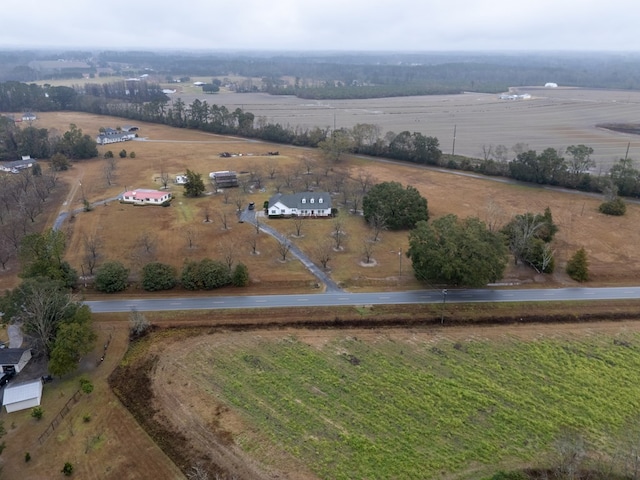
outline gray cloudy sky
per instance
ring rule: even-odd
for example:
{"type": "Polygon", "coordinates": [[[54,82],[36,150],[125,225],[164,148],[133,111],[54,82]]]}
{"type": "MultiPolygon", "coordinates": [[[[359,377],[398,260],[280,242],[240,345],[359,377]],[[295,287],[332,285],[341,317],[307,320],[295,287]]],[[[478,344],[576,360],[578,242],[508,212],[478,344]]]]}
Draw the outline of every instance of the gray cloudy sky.
{"type": "Polygon", "coordinates": [[[601,50],[640,51],[640,3],[636,0],[538,0],[530,2],[509,2],[502,0],[200,0],[165,2],[161,0],[115,0],[103,1],[71,0],[26,0],[5,6],[0,13],[0,48],[48,47],[118,49],[364,50],[601,50]]]}

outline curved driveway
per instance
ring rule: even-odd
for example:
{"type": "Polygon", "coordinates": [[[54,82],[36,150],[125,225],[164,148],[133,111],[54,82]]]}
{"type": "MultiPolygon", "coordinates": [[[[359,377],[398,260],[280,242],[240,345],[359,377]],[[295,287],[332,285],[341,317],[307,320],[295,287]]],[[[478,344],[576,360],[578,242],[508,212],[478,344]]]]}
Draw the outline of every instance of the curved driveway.
{"type": "Polygon", "coordinates": [[[593,300],[640,299],[640,287],[607,287],[603,288],[520,289],[490,289],[448,290],[444,295],[443,291],[421,290],[402,292],[351,293],[329,293],[313,294],[203,297],[181,298],[106,300],[84,302],[94,313],[119,312],[126,312],[134,308],[140,311],[205,310],[251,308],[298,307],[321,306],[354,306],[391,304],[450,303],[578,301],[593,300]]]}

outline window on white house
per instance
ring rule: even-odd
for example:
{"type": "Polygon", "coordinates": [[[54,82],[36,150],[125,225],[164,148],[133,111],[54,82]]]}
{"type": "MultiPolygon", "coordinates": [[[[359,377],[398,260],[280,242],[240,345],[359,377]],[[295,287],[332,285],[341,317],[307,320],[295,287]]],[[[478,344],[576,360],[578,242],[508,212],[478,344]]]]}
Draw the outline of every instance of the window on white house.
{"type": "Polygon", "coordinates": [[[310,203],[314,203],[314,198],[311,198],[310,203]]]}

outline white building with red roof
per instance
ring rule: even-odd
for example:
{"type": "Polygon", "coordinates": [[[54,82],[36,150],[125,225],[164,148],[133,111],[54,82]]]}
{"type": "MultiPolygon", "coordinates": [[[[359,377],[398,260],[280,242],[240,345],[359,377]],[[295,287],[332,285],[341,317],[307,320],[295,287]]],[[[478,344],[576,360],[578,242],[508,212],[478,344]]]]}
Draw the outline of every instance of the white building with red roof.
{"type": "Polygon", "coordinates": [[[157,190],[147,189],[137,189],[124,192],[120,200],[124,203],[130,203],[140,205],[161,205],[171,200],[171,193],[157,190]]]}

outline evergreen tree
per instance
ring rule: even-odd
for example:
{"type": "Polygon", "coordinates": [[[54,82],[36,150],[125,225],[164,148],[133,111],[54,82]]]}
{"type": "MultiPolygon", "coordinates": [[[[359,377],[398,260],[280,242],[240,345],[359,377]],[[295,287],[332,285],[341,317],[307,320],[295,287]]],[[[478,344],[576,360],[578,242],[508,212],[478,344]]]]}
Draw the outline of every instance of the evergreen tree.
{"type": "Polygon", "coordinates": [[[586,252],[584,248],[580,248],[571,258],[568,262],[566,267],[566,271],[569,276],[573,279],[579,282],[585,282],[589,280],[588,261],[586,252]]]}

